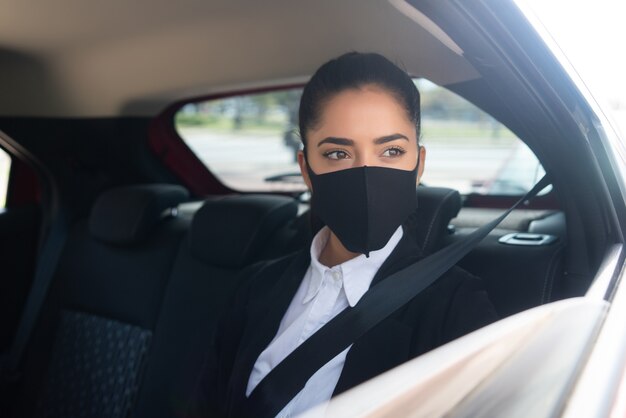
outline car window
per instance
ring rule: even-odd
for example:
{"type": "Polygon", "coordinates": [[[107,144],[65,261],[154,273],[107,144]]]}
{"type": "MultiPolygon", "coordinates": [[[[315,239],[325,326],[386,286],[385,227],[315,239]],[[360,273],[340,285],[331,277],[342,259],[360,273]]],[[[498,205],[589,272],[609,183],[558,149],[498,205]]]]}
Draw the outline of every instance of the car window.
{"type": "MultiPolygon", "coordinates": [[[[294,191],[305,190],[295,157],[301,145],[297,131],[300,88],[279,91],[247,94],[186,104],[175,115],[175,128],[184,141],[222,182],[233,189],[243,191],[294,191]]],[[[533,153],[506,127],[472,104],[446,89],[423,79],[415,79],[421,93],[422,129],[421,142],[428,149],[423,183],[427,185],[454,188],[465,194],[473,193],[493,195],[520,195],[531,188],[545,172],[533,153]]]]}
{"type": "Polygon", "coordinates": [[[6,197],[8,185],[10,168],[11,160],[9,154],[5,152],[1,147],[0,150],[0,208],[4,208],[6,203],[6,197]]]}

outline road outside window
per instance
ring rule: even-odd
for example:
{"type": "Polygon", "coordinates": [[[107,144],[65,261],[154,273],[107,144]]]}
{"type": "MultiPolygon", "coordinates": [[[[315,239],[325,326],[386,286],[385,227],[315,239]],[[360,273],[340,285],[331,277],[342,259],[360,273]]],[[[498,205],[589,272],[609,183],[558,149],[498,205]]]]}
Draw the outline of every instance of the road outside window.
{"type": "MultiPolygon", "coordinates": [[[[282,91],[238,96],[223,99],[186,104],[175,116],[175,125],[179,135],[217,177],[225,184],[234,189],[244,191],[305,191],[295,156],[301,145],[297,130],[298,107],[301,93],[300,88],[282,91]]],[[[465,194],[472,193],[506,195],[519,195],[530,189],[545,172],[532,152],[508,129],[475,106],[446,89],[424,80],[414,80],[421,93],[422,107],[422,143],[427,149],[427,160],[423,181],[426,185],[454,188],[465,194]]]]}
{"type": "Polygon", "coordinates": [[[11,161],[9,155],[5,151],[0,148],[0,208],[5,208],[7,189],[8,185],[10,165],[11,161]]]}

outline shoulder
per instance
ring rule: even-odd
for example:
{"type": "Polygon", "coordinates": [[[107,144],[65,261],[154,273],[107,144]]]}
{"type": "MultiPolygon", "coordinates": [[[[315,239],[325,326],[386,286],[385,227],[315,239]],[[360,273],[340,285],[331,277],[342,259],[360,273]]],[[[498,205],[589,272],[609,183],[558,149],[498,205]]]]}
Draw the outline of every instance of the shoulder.
{"type": "Polygon", "coordinates": [[[490,300],[482,280],[478,277],[455,265],[417,298],[411,302],[404,314],[405,319],[414,321],[419,318],[418,322],[414,324],[429,350],[498,320],[498,316],[490,300]]]}
{"type": "Polygon", "coordinates": [[[266,260],[253,264],[243,270],[240,274],[242,281],[251,287],[270,284],[274,283],[288,268],[294,267],[308,267],[310,260],[308,256],[308,250],[301,250],[276,259],[266,260]]]}
{"type": "Polygon", "coordinates": [[[227,307],[221,314],[217,332],[218,340],[229,341],[231,345],[235,344],[250,317],[249,313],[251,309],[254,310],[256,305],[267,305],[278,280],[283,276],[285,271],[301,257],[300,252],[279,258],[253,264],[241,270],[235,279],[238,284],[233,296],[229,300],[227,307]]]}
{"type": "Polygon", "coordinates": [[[446,273],[444,281],[448,288],[448,305],[443,325],[444,329],[443,335],[446,340],[452,340],[498,320],[499,318],[487,292],[483,280],[476,276],[457,266],[456,266],[446,273]]]}
{"type": "Polygon", "coordinates": [[[258,262],[247,267],[240,272],[237,279],[239,283],[238,290],[236,291],[234,304],[239,305],[252,299],[261,298],[269,292],[287,270],[291,268],[298,270],[305,270],[308,266],[310,262],[308,255],[308,251],[301,250],[279,258],[258,262]]]}
{"type": "Polygon", "coordinates": [[[477,291],[485,291],[484,281],[479,277],[458,266],[453,266],[442,278],[442,284],[453,291],[458,297],[477,291]]]}
{"type": "Polygon", "coordinates": [[[440,303],[446,301],[446,305],[450,307],[454,304],[458,303],[469,297],[472,293],[485,291],[484,283],[480,278],[457,266],[453,267],[436,280],[435,282],[424,291],[422,295],[424,299],[432,300],[436,300],[440,303]]]}

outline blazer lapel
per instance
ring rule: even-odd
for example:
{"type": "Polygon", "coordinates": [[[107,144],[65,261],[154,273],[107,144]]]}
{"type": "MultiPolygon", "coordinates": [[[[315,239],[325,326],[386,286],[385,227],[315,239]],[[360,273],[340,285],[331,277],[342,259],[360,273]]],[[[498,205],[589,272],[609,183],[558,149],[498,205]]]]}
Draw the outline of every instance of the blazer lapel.
{"type": "Polygon", "coordinates": [[[276,335],[281,321],[310,264],[310,254],[308,248],[297,253],[292,261],[276,281],[272,277],[258,279],[274,283],[267,297],[262,298],[265,303],[261,305],[252,303],[248,312],[247,326],[243,333],[230,382],[229,416],[237,416],[235,410],[242,404],[249,377],[255,362],[262,351],[266,348],[276,335]]]}
{"type": "MultiPolygon", "coordinates": [[[[256,359],[275,337],[282,319],[310,264],[310,249],[306,248],[295,255],[293,260],[275,283],[268,297],[261,299],[272,304],[269,308],[264,305],[255,305],[248,311],[248,324],[257,324],[245,330],[230,381],[229,416],[237,416],[236,409],[243,404],[248,380],[256,359]]],[[[338,394],[407,360],[409,356],[410,345],[413,329],[406,324],[396,319],[392,315],[355,342],[348,353],[344,367],[333,395],[338,394]]],[[[372,281],[372,286],[397,271],[415,262],[424,256],[412,235],[413,225],[408,221],[404,225],[404,235],[394,250],[383,264],[372,281]]],[[[273,278],[267,278],[269,283],[273,278]]]]}
{"type": "MultiPolygon", "coordinates": [[[[395,314],[380,323],[355,342],[349,351],[339,380],[333,394],[335,396],[379,374],[396,366],[409,359],[413,328],[397,319],[395,314]]],[[[417,261],[423,257],[422,251],[415,241],[410,229],[405,224],[404,235],[394,250],[383,264],[375,276],[370,287],[385,279],[392,274],[417,261]]]]}

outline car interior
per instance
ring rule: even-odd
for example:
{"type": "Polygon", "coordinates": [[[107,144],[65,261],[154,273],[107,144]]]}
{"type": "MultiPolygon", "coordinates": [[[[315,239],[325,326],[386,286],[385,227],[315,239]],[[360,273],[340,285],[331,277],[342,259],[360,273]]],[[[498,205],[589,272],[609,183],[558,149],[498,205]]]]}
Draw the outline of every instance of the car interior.
{"type": "MultiPolygon", "coordinates": [[[[11,416],[101,416],[171,417],[184,415],[221,314],[243,278],[257,263],[288,255],[310,245],[312,229],[308,202],[301,191],[235,190],[197,156],[175,128],[175,115],[187,104],[245,94],[300,88],[320,64],[347,51],[377,51],[402,64],[412,76],[423,78],[467,100],[507,127],[531,149],[553,182],[551,189],[515,211],[458,264],[483,280],[498,314],[503,318],[545,303],[586,293],[610,244],[618,239],[609,191],[616,186],[605,181],[607,166],[601,146],[587,139],[594,136],[593,123],[577,110],[583,102],[554,68],[556,64],[546,51],[534,47],[532,36],[517,40],[512,29],[522,18],[513,4],[442,2],[426,0],[288,2],[279,0],[255,3],[242,1],[102,2],[65,0],[58,6],[6,1],[11,12],[0,16],[0,144],[11,164],[6,177],[6,202],[0,213],[0,353],[10,352],[38,269],[49,271],[50,279],[20,361],[18,382],[9,389],[11,416]],[[530,68],[522,58],[530,53],[538,66],[530,68]],[[50,257],[45,247],[56,249],[59,258],[50,257]]],[[[522,195],[469,193],[425,183],[417,188],[419,225],[415,234],[427,254],[459,240],[507,209],[522,195]]],[[[244,146],[237,152],[255,158],[244,146]]]]}

